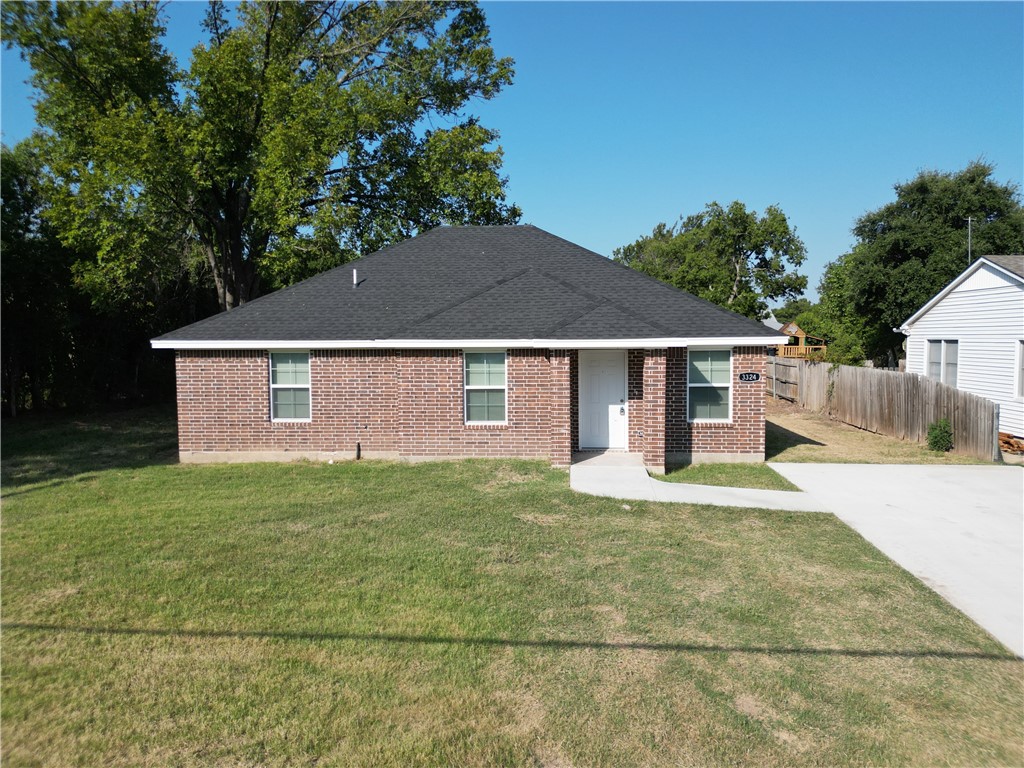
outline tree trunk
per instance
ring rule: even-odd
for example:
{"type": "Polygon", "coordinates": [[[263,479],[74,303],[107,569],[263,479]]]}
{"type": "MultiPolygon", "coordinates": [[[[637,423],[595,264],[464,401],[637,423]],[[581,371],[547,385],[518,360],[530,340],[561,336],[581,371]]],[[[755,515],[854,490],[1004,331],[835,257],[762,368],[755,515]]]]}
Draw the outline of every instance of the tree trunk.
{"type": "Polygon", "coordinates": [[[246,191],[237,192],[230,190],[214,197],[218,202],[212,206],[208,220],[213,222],[208,237],[203,240],[217,289],[219,303],[222,311],[229,311],[259,296],[258,260],[265,252],[269,237],[251,237],[247,247],[245,233],[249,197],[246,191]]]}
{"type": "Polygon", "coordinates": [[[226,290],[224,276],[219,266],[215,246],[205,238],[202,238],[204,249],[209,267],[213,276],[218,301],[221,311],[225,311],[228,307],[226,301],[226,290]]]}
{"type": "Polygon", "coordinates": [[[45,406],[43,401],[42,388],[42,384],[40,379],[38,367],[33,365],[33,369],[29,371],[29,375],[30,391],[32,403],[32,408],[33,412],[39,412],[43,410],[45,406]]]}
{"type": "Polygon", "coordinates": [[[20,360],[16,354],[11,356],[10,365],[8,372],[8,386],[9,412],[11,417],[15,417],[18,413],[20,390],[21,371],[20,360]]]}
{"type": "Polygon", "coordinates": [[[737,259],[733,259],[734,274],[734,278],[731,293],[728,302],[731,306],[738,296],[742,272],[742,263],[737,259]]]}

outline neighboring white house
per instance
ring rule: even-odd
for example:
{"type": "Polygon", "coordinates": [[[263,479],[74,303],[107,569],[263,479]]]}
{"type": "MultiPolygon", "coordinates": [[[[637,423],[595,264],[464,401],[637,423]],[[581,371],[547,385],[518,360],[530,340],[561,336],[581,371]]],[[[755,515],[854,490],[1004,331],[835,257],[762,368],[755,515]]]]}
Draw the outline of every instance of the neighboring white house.
{"type": "Polygon", "coordinates": [[[901,326],[899,330],[906,335],[906,371],[930,377],[996,402],[1000,407],[1000,431],[1019,437],[1024,436],[1024,255],[980,257],[901,326]]]}

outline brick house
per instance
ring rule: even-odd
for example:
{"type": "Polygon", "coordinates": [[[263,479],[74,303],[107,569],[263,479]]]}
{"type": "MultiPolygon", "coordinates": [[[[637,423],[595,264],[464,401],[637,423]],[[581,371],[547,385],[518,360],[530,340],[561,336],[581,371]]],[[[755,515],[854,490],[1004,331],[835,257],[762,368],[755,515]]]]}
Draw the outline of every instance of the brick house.
{"type": "Polygon", "coordinates": [[[469,457],[537,457],[567,467],[576,451],[607,450],[640,453],[651,472],[690,462],[764,460],[764,378],[766,347],[778,345],[780,336],[756,322],[684,293],[532,226],[438,228],[224,313],[153,339],[154,348],[175,349],[180,459],[184,462],[351,458],[358,456],[412,460],[469,457]]]}

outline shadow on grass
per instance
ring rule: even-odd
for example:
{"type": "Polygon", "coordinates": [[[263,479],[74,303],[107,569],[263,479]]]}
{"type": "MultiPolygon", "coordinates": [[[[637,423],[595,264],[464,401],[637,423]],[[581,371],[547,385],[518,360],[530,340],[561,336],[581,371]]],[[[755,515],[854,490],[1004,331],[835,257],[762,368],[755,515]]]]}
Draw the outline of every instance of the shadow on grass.
{"type": "Polygon", "coordinates": [[[177,461],[177,437],[174,405],[160,405],[110,412],[69,415],[61,413],[29,414],[4,420],[0,438],[3,459],[2,470],[3,496],[12,496],[18,487],[46,483],[50,486],[83,473],[119,468],[130,468],[171,463],[177,461]]]}
{"type": "Polygon", "coordinates": [[[860,658],[932,658],[966,660],[1022,661],[1011,653],[990,653],[969,651],[915,650],[886,650],[798,647],[723,645],[686,643],[622,642],[544,639],[526,639],[491,637],[460,637],[424,635],[286,631],[233,630],[196,630],[118,627],[69,626],[39,623],[3,622],[0,629],[44,633],[69,633],[89,635],[175,637],[194,639],[261,639],[315,641],[352,641],[372,643],[518,647],[558,650],[592,649],[601,650],[633,650],[694,653],[728,653],[805,656],[830,656],[860,658]]]}
{"type": "Polygon", "coordinates": [[[769,461],[788,449],[801,445],[823,446],[825,444],[784,428],[766,419],[765,426],[765,460],[769,461]]]}

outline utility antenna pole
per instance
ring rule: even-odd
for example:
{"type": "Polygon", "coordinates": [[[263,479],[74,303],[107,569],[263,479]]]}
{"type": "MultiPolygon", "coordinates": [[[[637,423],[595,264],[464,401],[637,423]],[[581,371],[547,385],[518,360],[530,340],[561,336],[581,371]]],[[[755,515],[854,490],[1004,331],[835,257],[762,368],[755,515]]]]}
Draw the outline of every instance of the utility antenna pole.
{"type": "Polygon", "coordinates": [[[967,217],[968,229],[968,266],[970,266],[972,259],[972,227],[973,217],[967,217]]]}

